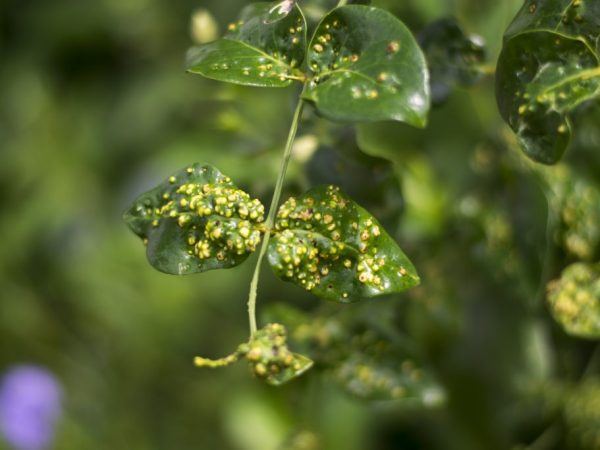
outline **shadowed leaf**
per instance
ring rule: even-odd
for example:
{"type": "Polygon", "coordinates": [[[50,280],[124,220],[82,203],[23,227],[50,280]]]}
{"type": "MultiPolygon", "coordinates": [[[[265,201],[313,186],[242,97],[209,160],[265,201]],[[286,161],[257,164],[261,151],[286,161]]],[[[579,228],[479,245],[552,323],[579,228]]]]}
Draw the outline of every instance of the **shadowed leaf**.
{"type": "Polygon", "coordinates": [[[597,40],[600,33],[600,3],[587,1],[542,0],[526,2],[506,32],[504,46],[498,62],[496,85],[496,95],[501,114],[517,135],[525,153],[531,158],[542,163],[553,164],[561,158],[569,143],[571,135],[569,115],[580,104],[600,96],[600,59],[598,53],[597,40]]]}
{"type": "Polygon", "coordinates": [[[430,81],[432,100],[434,104],[443,102],[448,96],[455,85],[470,86],[476,83],[482,78],[483,74],[481,67],[485,59],[485,49],[481,38],[477,36],[467,36],[455,19],[451,18],[443,18],[432,23],[419,33],[418,40],[425,54],[430,74],[430,81]]]}

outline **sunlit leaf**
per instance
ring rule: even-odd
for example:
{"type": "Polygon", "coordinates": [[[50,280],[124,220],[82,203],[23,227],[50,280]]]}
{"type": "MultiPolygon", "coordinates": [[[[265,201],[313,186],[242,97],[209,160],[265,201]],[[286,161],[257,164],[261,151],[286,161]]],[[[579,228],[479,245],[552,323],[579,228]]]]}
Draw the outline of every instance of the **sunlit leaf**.
{"type": "Polygon", "coordinates": [[[482,78],[483,74],[481,67],[485,59],[485,50],[482,39],[477,36],[467,36],[454,18],[444,18],[431,23],[419,33],[418,38],[419,43],[425,54],[430,74],[430,81],[432,100],[434,104],[442,102],[446,99],[455,85],[470,86],[474,84],[482,78]]]}
{"type": "Polygon", "coordinates": [[[565,269],[559,279],[550,283],[548,299],[553,316],[570,335],[586,338],[600,339],[600,265],[596,264],[575,263],[565,269]]]}
{"type": "Polygon", "coordinates": [[[342,302],[346,302],[405,290],[418,284],[419,278],[413,265],[396,243],[370,214],[354,202],[336,186],[319,186],[296,198],[290,198],[279,208],[276,224],[277,234],[270,240],[268,255],[271,266],[280,278],[294,283],[322,298],[342,302]]]}
{"type": "Polygon", "coordinates": [[[261,203],[236,187],[231,180],[213,167],[195,164],[174,174],[157,187],[137,198],[123,216],[129,227],[147,244],[147,257],[152,266],[163,272],[180,275],[201,272],[213,269],[232,267],[241,263],[255,250],[261,239],[264,208],[261,203]]]}
{"type": "Polygon", "coordinates": [[[287,87],[298,77],[298,69],[303,61],[306,43],[306,23],[301,11],[296,5],[288,12],[276,3],[259,2],[248,5],[243,11],[239,20],[229,25],[229,31],[223,38],[201,46],[190,49],[187,56],[187,67],[189,72],[196,73],[212,79],[244,85],[268,87],[287,87]]]}
{"type": "Polygon", "coordinates": [[[526,154],[538,162],[553,164],[561,158],[568,145],[571,135],[570,113],[581,104],[600,96],[600,59],[598,53],[597,39],[600,34],[600,6],[599,2],[560,0],[527,1],[506,32],[504,46],[498,62],[496,85],[496,94],[501,114],[515,132],[526,154]]]}
{"type": "Polygon", "coordinates": [[[319,112],[330,119],[352,122],[361,121],[396,120],[420,127],[425,125],[430,102],[428,75],[425,59],[413,36],[403,23],[386,11],[377,8],[361,5],[350,5],[334,9],[320,23],[309,45],[307,58],[309,67],[314,77],[304,94],[305,98],[314,102],[319,112]]]}

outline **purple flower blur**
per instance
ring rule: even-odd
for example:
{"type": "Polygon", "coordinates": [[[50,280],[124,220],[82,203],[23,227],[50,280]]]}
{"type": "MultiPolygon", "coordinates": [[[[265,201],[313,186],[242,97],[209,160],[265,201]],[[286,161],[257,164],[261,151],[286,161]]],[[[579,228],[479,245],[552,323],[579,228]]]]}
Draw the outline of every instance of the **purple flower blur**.
{"type": "Polygon", "coordinates": [[[7,371],[0,381],[0,433],[7,443],[16,450],[45,450],[51,445],[54,434],[54,426],[61,412],[61,387],[53,375],[41,367],[30,365],[19,365],[14,367],[7,371]]]}

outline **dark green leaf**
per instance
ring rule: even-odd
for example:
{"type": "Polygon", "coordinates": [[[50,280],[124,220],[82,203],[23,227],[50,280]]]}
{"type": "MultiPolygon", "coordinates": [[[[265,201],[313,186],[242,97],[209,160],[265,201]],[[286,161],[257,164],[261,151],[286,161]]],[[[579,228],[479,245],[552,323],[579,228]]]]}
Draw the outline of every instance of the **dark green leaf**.
{"type": "Polygon", "coordinates": [[[471,86],[480,80],[483,74],[480,67],[485,58],[485,50],[481,38],[477,36],[467,36],[455,19],[451,18],[443,18],[432,23],[419,33],[418,40],[425,54],[430,74],[430,81],[432,100],[434,104],[443,102],[448,96],[454,85],[471,86]]]}
{"type": "Polygon", "coordinates": [[[306,23],[300,9],[296,6],[288,13],[279,9],[276,3],[259,2],[249,5],[244,9],[238,22],[229,25],[229,31],[223,38],[211,43],[190,49],[187,56],[187,67],[189,72],[196,73],[212,79],[244,85],[267,87],[286,87],[299,76],[298,68],[303,61],[306,43],[306,23]]]}
{"type": "Polygon", "coordinates": [[[212,167],[195,164],[178,172],[157,187],[139,197],[125,213],[124,218],[131,229],[146,242],[148,259],[152,266],[163,272],[182,275],[235,266],[242,262],[255,250],[261,239],[264,208],[261,203],[236,187],[231,180],[212,167]]]}
{"type": "Polygon", "coordinates": [[[561,325],[568,334],[584,338],[600,339],[600,264],[575,263],[566,268],[563,272],[560,279],[550,283],[548,300],[553,316],[561,325]]]}
{"type": "Polygon", "coordinates": [[[600,96],[600,61],[596,42],[600,33],[600,3],[587,1],[551,0],[541,0],[526,3],[505,34],[505,43],[498,62],[496,86],[496,94],[501,114],[516,133],[526,154],[538,162],[553,164],[561,158],[568,145],[572,133],[568,115],[582,103],[600,96]]]}
{"type": "Polygon", "coordinates": [[[321,21],[309,45],[308,54],[308,65],[314,77],[304,94],[305,98],[314,102],[319,112],[330,119],[352,122],[388,120],[403,121],[418,127],[424,127],[430,103],[428,73],[424,57],[413,36],[403,23],[386,11],[372,7],[360,5],[337,7],[321,21]]]}
{"type": "Polygon", "coordinates": [[[277,323],[273,323],[265,326],[257,331],[249,342],[240,346],[239,352],[244,355],[249,362],[256,376],[263,380],[267,383],[273,385],[281,385],[301,375],[312,367],[313,363],[310,359],[305,356],[296,353],[290,352],[286,344],[287,338],[287,332],[283,325],[277,323]]]}
{"type": "Polygon", "coordinates": [[[395,242],[370,214],[351,200],[336,186],[318,186],[296,199],[292,197],[279,208],[276,224],[277,233],[269,243],[269,261],[276,274],[283,279],[295,283],[322,298],[342,302],[347,302],[405,290],[418,284],[419,278],[413,265],[395,242]]]}
{"type": "Polygon", "coordinates": [[[311,185],[326,184],[333,184],[338,186],[352,198],[371,212],[382,224],[387,229],[396,229],[403,205],[402,192],[392,163],[385,159],[367,155],[358,149],[353,135],[350,135],[331,146],[322,146],[315,153],[306,167],[311,185]],[[366,190],[365,186],[370,186],[366,190]]]}

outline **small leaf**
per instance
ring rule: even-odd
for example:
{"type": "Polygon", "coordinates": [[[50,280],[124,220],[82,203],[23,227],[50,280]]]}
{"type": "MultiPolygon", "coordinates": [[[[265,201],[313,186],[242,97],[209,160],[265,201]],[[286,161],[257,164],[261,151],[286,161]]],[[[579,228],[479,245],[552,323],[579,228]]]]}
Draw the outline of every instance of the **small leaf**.
{"type": "Polygon", "coordinates": [[[430,100],[427,68],[424,57],[414,38],[406,26],[390,13],[377,8],[360,5],[337,7],[325,17],[318,26],[310,43],[307,56],[309,69],[315,74],[304,94],[305,98],[315,103],[319,112],[330,119],[345,121],[365,121],[398,120],[420,127],[425,126],[430,100]]]}
{"type": "Polygon", "coordinates": [[[600,33],[600,5],[596,2],[576,2],[565,0],[538,0],[526,2],[505,34],[505,43],[498,62],[496,84],[496,95],[501,114],[517,135],[525,153],[536,161],[547,164],[553,164],[561,158],[568,145],[571,135],[569,115],[580,104],[600,96],[600,59],[596,42],[600,33]]]}
{"type": "Polygon", "coordinates": [[[468,87],[476,83],[482,78],[483,74],[480,67],[485,59],[485,49],[481,38],[477,36],[467,36],[455,19],[451,18],[443,18],[432,23],[419,33],[418,40],[425,54],[430,74],[430,83],[433,103],[438,104],[446,100],[452,88],[456,85],[468,87]]]}
{"type": "Polygon", "coordinates": [[[429,374],[416,366],[411,360],[407,359],[401,362],[388,356],[373,357],[366,354],[355,353],[333,370],[334,379],[339,383],[349,392],[358,397],[373,400],[395,400],[420,399],[428,406],[438,405],[444,401],[444,391],[430,379],[429,374]]]}
{"type": "Polygon", "coordinates": [[[290,198],[279,209],[275,227],[278,233],[269,241],[268,259],[275,273],[284,280],[292,282],[322,298],[342,302],[348,302],[390,293],[396,293],[417,285],[419,278],[413,265],[394,241],[370,214],[351,200],[337,186],[319,186],[298,198],[290,198]]]}
{"type": "Polygon", "coordinates": [[[398,304],[388,302],[378,305],[362,303],[351,309],[345,309],[328,316],[324,311],[317,311],[310,314],[290,306],[281,304],[275,308],[271,307],[269,315],[285,323],[289,327],[291,340],[314,359],[319,369],[323,371],[352,395],[368,400],[392,400],[419,403],[427,407],[439,406],[446,398],[445,392],[432,370],[423,363],[424,358],[415,351],[412,341],[400,339],[399,324],[396,316],[398,304]]]}
{"type": "Polygon", "coordinates": [[[276,323],[272,323],[258,330],[247,344],[242,344],[238,351],[246,357],[250,364],[256,376],[271,385],[281,385],[301,375],[312,367],[313,363],[308,357],[296,353],[290,352],[286,344],[287,338],[287,332],[283,325],[276,323]]]}
{"type": "Polygon", "coordinates": [[[152,266],[163,272],[182,275],[201,272],[213,269],[234,267],[244,261],[260,242],[263,230],[264,208],[261,203],[236,187],[231,180],[213,167],[195,164],[169,177],[159,186],[140,196],[124,214],[124,219],[132,230],[146,242],[148,259],[152,266]]]}
{"type": "Polygon", "coordinates": [[[596,183],[584,175],[574,171],[568,166],[560,164],[553,167],[540,171],[547,185],[553,213],[559,217],[559,226],[555,238],[565,250],[579,260],[586,261],[594,261],[600,249],[600,209],[600,190],[596,183]]]}
{"type": "Polygon", "coordinates": [[[306,43],[306,22],[300,9],[295,4],[289,12],[281,4],[260,2],[248,5],[243,11],[239,21],[229,25],[229,31],[223,38],[208,44],[190,49],[187,56],[187,67],[189,72],[196,73],[212,79],[243,85],[266,87],[286,87],[299,77],[298,69],[303,61],[306,43]]]}
{"type": "Polygon", "coordinates": [[[567,333],[578,337],[594,339],[600,339],[600,264],[575,263],[567,267],[563,272],[560,279],[550,282],[548,300],[553,316],[561,325],[567,333]]]}
{"type": "Polygon", "coordinates": [[[564,419],[566,427],[566,444],[565,448],[579,450],[596,450],[600,441],[600,380],[597,375],[586,377],[580,382],[575,384],[566,399],[564,407],[564,419]]]}

